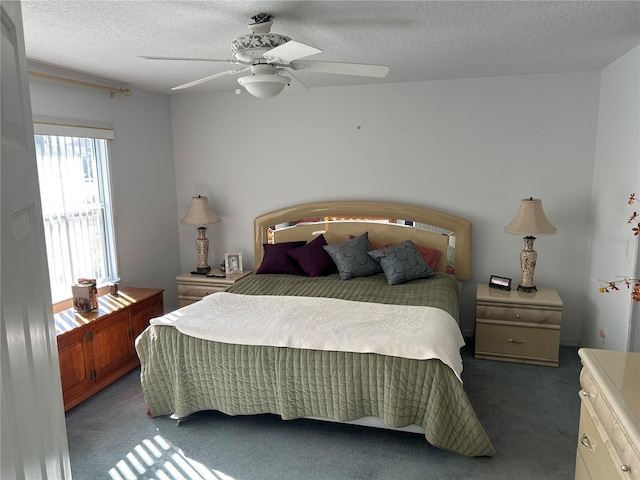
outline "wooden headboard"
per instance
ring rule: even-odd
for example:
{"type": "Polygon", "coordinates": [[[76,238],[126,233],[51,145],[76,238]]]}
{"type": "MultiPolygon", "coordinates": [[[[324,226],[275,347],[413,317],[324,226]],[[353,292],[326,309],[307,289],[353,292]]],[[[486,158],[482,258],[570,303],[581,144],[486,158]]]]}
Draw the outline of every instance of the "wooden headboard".
{"type": "Polygon", "coordinates": [[[436,267],[436,271],[450,271],[460,280],[469,279],[471,274],[472,232],[471,223],[466,219],[437,210],[405,204],[365,201],[333,201],[329,202],[308,203],[286,207],[258,216],[254,222],[255,269],[260,266],[264,254],[263,244],[297,240],[311,240],[322,233],[329,244],[345,241],[352,235],[369,232],[369,238],[372,243],[384,244],[411,239],[415,244],[439,249],[443,253],[436,267]]]}

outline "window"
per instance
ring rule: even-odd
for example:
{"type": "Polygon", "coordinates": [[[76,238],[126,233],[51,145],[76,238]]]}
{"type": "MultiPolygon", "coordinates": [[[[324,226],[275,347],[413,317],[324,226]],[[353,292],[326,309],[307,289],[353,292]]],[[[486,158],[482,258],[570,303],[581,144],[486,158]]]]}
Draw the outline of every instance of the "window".
{"type": "Polygon", "coordinates": [[[71,287],[80,278],[95,278],[99,284],[117,280],[114,227],[111,204],[109,175],[108,140],[113,138],[113,132],[108,130],[35,123],[34,127],[37,164],[43,215],[50,282],[53,302],[57,303],[71,297],[71,287]]]}

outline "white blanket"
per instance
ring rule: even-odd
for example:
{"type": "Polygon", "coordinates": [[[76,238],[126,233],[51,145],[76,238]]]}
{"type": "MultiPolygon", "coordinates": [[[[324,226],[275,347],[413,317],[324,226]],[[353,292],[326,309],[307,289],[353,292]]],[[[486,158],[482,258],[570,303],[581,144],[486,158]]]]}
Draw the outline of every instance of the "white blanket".
{"type": "Polygon", "coordinates": [[[377,354],[415,359],[439,359],[451,368],[461,381],[462,362],[459,350],[465,343],[455,320],[447,312],[433,307],[388,305],[326,298],[287,296],[255,296],[221,292],[204,297],[202,300],[150,321],[151,325],[164,325],[176,327],[181,333],[194,337],[224,343],[377,354]]]}

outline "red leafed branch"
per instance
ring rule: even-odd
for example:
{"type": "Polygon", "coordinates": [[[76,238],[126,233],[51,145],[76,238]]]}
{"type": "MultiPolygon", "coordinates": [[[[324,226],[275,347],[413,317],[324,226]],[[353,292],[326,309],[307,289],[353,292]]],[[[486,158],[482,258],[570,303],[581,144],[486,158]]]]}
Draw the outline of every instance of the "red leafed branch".
{"type": "MultiPolygon", "coordinates": [[[[640,279],[625,277],[619,277],[622,279],[611,281],[600,281],[602,284],[598,290],[602,293],[608,293],[612,291],[617,291],[621,289],[620,287],[625,287],[631,290],[632,299],[637,302],[640,302],[640,279]]],[[[632,225],[635,221],[635,225],[632,229],[634,236],[638,236],[640,233],[640,217],[638,212],[634,211],[627,223],[632,225]]],[[[634,192],[628,197],[628,204],[632,205],[636,202],[640,202],[636,197],[634,192]]]]}
{"type": "MultiPolygon", "coordinates": [[[[634,211],[627,223],[631,225],[634,221],[636,223],[636,227],[632,227],[632,231],[633,231],[635,236],[638,236],[640,233],[640,224],[638,212],[634,211]]],[[[632,206],[634,202],[640,202],[635,196],[635,193],[632,193],[629,198],[628,200],[628,204],[632,206]]]]}

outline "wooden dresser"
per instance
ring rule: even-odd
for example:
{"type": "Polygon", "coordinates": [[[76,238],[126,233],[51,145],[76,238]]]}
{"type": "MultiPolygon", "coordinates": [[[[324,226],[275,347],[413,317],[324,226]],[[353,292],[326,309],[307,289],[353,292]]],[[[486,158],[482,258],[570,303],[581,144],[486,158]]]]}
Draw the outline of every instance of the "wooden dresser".
{"type": "Polygon", "coordinates": [[[539,287],[537,292],[527,293],[515,290],[507,291],[490,288],[485,284],[478,284],[477,289],[475,353],[476,358],[488,359],[547,366],[558,366],[559,346],[563,302],[554,288],[539,287]]]}
{"type": "Polygon", "coordinates": [[[76,313],[72,308],[54,314],[65,411],[77,405],[140,364],[134,345],[135,339],[148,325],[149,319],[163,314],[163,290],[145,288],[125,287],[115,296],[107,294],[98,297],[98,310],[86,313],[76,313]]]}
{"type": "Polygon", "coordinates": [[[640,480],[640,353],[631,353],[591,349],[580,349],[579,353],[583,366],[580,376],[580,384],[581,412],[577,446],[575,480],[592,479],[608,479],[640,480]]]}

